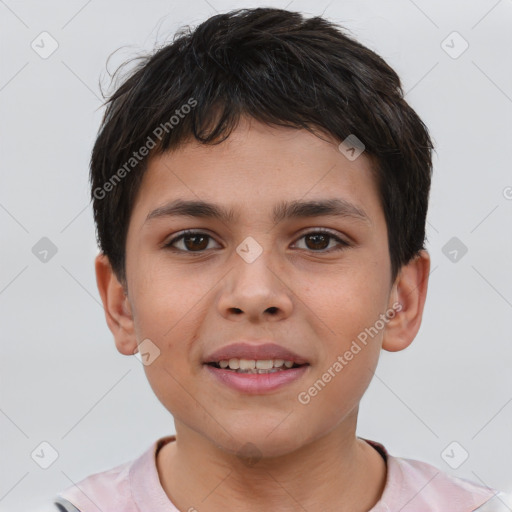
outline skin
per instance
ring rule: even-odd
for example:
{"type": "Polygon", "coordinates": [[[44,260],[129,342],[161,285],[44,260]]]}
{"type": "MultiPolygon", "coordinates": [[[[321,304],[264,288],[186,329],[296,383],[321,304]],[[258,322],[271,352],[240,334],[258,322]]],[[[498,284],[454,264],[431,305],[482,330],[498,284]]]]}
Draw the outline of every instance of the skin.
{"type": "Polygon", "coordinates": [[[144,369],[153,391],[175,420],[177,440],[164,446],[156,458],[161,485],[173,503],[182,511],[218,512],[227,510],[334,511],[366,512],[377,503],[385,486],[386,464],[375,449],[355,435],[359,403],[370,382],[381,350],[396,351],[407,348],[419,330],[426,296],[431,259],[425,250],[403,268],[392,283],[386,223],[368,159],[364,154],[351,162],[339,151],[336,140],[324,140],[304,130],[268,126],[244,117],[226,141],[213,147],[191,141],[172,152],[151,159],[132,212],[126,244],[127,288],[114,276],[107,258],[101,253],[95,260],[97,283],[118,351],[129,356],[146,337],[160,349],[160,355],[144,369]],[[248,396],[214,380],[202,363],[206,354],[242,338],[256,343],[262,340],[274,341],[305,357],[311,364],[303,377],[273,392],[248,396]],[[346,217],[327,216],[286,219],[274,225],[271,209],[280,201],[329,199],[343,198],[367,212],[369,223],[346,217]],[[298,394],[309,389],[362,332],[398,301],[402,308],[306,406],[297,400],[298,394]],[[144,222],[149,212],[173,199],[207,200],[233,209],[236,217],[228,224],[212,218],[168,217],[144,222]],[[264,251],[253,263],[247,263],[235,250],[248,235],[255,239],[264,251]],[[196,229],[211,236],[207,246],[193,238],[174,244],[181,252],[162,247],[184,229],[196,229]],[[322,227],[351,244],[336,252],[337,242],[329,236],[317,242],[303,235],[322,227]],[[190,252],[205,247],[199,255],[190,252]]]}

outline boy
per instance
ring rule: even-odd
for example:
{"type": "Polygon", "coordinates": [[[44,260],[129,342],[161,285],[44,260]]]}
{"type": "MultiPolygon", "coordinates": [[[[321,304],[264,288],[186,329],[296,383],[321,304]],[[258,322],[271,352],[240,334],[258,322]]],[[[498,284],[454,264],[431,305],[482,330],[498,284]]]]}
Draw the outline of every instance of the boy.
{"type": "Polygon", "coordinates": [[[192,32],[181,32],[174,42],[145,59],[110,99],[91,159],[92,198],[100,252],[94,265],[107,322],[119,351],[127,356],[139,351],[152,389],[174,418],[177,435],[160,439],[134,461],[91,476],[61,493],[55,505],[61,510],[88,512],[239,511],[405,512],[498,510],[502,503],[496,491],[445,474],[425,463],[391,456],[380,443],[356,437],[358,406],[376,368],[380,350],[405,350],[420,329],[431,261],[423,243],[430,185],[432,144],[426,127],[404,100],[398,76],[381,58],[320,17],[304,19],[299,13],[260,7],[213,16],[192,32]]]}

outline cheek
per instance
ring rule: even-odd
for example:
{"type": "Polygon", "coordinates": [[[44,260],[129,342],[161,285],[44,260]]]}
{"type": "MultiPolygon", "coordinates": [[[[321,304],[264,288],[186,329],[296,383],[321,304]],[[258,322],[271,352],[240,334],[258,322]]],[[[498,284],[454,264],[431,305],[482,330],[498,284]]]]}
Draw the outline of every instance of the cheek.
{"type": "Polygon", "coordinates": [[[134,300],[134,325],[138,342],[148,339],[152,342],[158,355],[150,365],[144,366],[146,376],[155,394],[165,407],[180,411],[193,408],[191,397],[200,391],[194,389],[194,377],[199,368],[197,364],[197,354],[194,348],[197,343],[199,328],[203,321],[206,309],[210,306],[208,293],[219,279],[211,275],[195,278],[193,271],[171,266],[158,258],[158,263],[152,262],[145,264],[140,261],[139,273],[130,285],[134,300]]]}
{"type": "Polygon", "coordinates": [[[343,420],[356,408],[370,383],[377,364],[380,352],[380,335],[367,339],[364,344],[357,338],[358,330],[356,336],[339,337],[332,343],[323,359],[297,398],[308,418],[321,418],[325,427],[336,425],[343,420]]]}
{"type": "MultiPolygon", "coordinates": [[[[357,336],[364,329],[374,324],[386,307],[389,291],[386,284],[382,278],[382,270],[379,264],[362,262],[358,266],[352,265],[321,276],[317,275],[314,280],[308,279],[307,285],[302,286],[302,292],[299,296],[303,301],[330,329],[330,338],[345,341],[357,336]]],[[[295,282],[301,282],[298,278],[295,282]]]]}
{"type": "Polygon", "coordinates": [[[149,365],[144,367],[147,378],[153,391],[164,407],[179,417],[190,414],[197,414],[195,396],[201,396],[198,375],[202,368],[195,358],[195,353],[192,349],[197,336],[198,317],[191,314],[177,317],[167,314],[168,322],[159,322],[158,315],[164,315],[164,311],[153,311],[155,322],[151,324],[151,319],[147,317],[145,332],[150,333],[159,353],[158,357],[149,365]]]}
{"type": "Polygon", "coordinates": [[[179,267],[172,268],[169,264],[165,265],[163,261],[146,265],[147,271],[134,283],[133,295],[136,299],[135,307],[136,313],[136,328],[143,338],[148,337],[164,349],[168,346],[174,346],[174,340],[183,338],[178,333],[188,328],[188,317],[194,316],[201,306],[200,298],[204,298],[213,284],[209,284],[208,279],[194,279],[194,274],[192,270],[185,270],[179,267]]]}
{"type": "Polygon", "coordinates": [[[318,327],[321,331],[319,343],[322,354],[317,368],[309,383],[312,387],[305,391],[307,395],[304,401],[308,401],[325,411],[332,407],[333,418],[342,416],[357,404],[369,384],[378,361],[384,329],[379,316],[386,311],[387,299],[385,282],[379,281],[380,269],[375,265],[364,264],[359,268],[352,268],[316,282],[316,286],[309,285],[304,289],[306,305],[316,314],[318,327]]]}
{"type": "Polygon", "coordinates": [[[155,362],[149,367],[145,367],[145,371],[147,379],[155,395],[163,406],[174,416],[179,417],[192,413],[193,415],[195,408],[195,402],[192,397],[196,395],[197,391],[193,388],[189,382],[184,380],[184,376],[177,372],[173,365],[167,362],[163,364],[155,362]],[[188,392],[184,392],[184,385],[188,392]]]}

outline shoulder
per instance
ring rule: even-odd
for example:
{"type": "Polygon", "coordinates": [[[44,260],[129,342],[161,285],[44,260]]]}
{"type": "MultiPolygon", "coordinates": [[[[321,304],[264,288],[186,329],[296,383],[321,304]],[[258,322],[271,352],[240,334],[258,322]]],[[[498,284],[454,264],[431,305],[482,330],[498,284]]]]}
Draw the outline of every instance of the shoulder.
{"type": "Polygon", "coordinates": [[[137,458],[121,464],[108,470],[95,473],[62,491],[56,496],[55,505],[58,510],[68,512],[97,512],[103,510],[117,510],[125,512],[138,512],[136,493],[141,486],[145,488],[154,488],[159,482],[155,464],[155,454],[159,448],[174,437],[170,436],[156,441],[141,455],[137,458]]]}
{"type": "Polygon", "coordinates": [[[417,503],[423,505],[435,503],[440,511],[449,506],[452,511],[473,511],[489,501],[497,494],[496,490],[487,488],[469,480],[452,476],[429,464],[421,461],[396,457],[391,457],[392,462],[402,477],[402,484],[408,488],[411,499],[417,503]]]}
{"type": "Polygon", "coordinates": [[[475,511],[488,512],[498,512],[502,509],[492,508],[491,504],[496,502],[499,495],[498,491],[478,484],[469,480],[453,476],[428,463],[412,459],[396,457],[389,454],[381,444],[367,440],[372,446],[385,455],[387,466],[387,476],[385,488],[380,500],[371,512],[388,512],[394,510],[400,510],[404,512],[444,512],[448,509],[452,512],[471,512],[475,511]],[[490,508],[479,508],[489,503],[490,508]]]}
{"type": "Polygon", "coordinates": [[[474,511],[476,512],[510,512],[512,509],[512,494],[507,494],[503,492],[500,492],[497,494],[483,505],[474,511]]]}
{"type": "Polygon", "coordinates": [[[108,470],[92,474],[75,484],[60,492],[57,497],[56,501],[56,505],[59,510],[74,512],[78,509],[79,512],[96,512],[104,509],[111,510],[124,510],[127,512],[131,512],[131,508],[126,508],[130,502],[130,495],[129,474],[134,461],[129,461],[108,470]]]}

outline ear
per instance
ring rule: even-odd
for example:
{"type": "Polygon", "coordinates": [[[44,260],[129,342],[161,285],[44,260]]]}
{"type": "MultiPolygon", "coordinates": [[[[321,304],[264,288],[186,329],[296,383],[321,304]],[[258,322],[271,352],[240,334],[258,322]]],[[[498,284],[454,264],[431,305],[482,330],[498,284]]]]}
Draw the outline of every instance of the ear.
{"type": "Polygon", "coordinates": [[[390,293],[390,302],[387,307],[392,309],[392,303],[399,302],[402,308],[395,306],[396,314],[387,324],[384,331],[382,349],[392,352],[403,350],[409,346],[415,337],[420,327],[427,293],[430,264],[430,256],[426,250],[421,250],[415,258],[401,268],[390,293]]]}
{"type": "Polygon", "coordinates": [[[134,328],[134,324],[132,312],[126,291],[126,287],[121,284],[113,271],[107,256],[101,253],[95,259],[95,264],[96,280],[99,292],[103,303],[107,324],[114,337],[116,346],[119,352],[125,355],[133,355],[137,348],[137,343],[134,328]]]}

